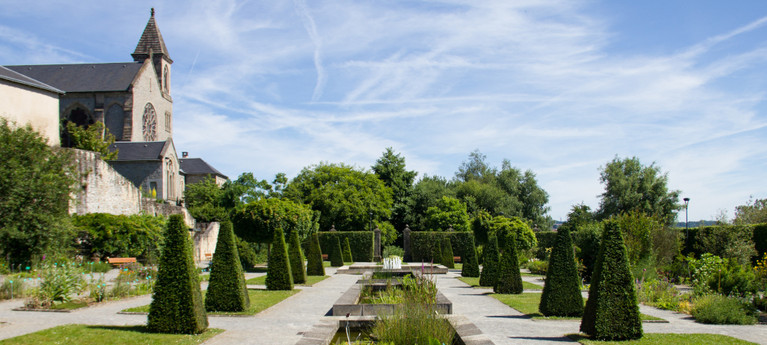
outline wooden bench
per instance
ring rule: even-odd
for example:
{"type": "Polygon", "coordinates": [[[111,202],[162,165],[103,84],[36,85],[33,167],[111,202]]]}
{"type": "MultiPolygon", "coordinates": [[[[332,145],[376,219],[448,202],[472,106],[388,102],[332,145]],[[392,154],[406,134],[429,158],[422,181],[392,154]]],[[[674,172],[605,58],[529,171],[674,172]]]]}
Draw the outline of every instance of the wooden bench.
{"type": "Polygon", "coordinates": [[[453,261],[457,263],[461,263],[462,262],[462,258],[459,256],[454,256],[453,259],[453,261]]]}
{"type": "Polygon", "coordinates": [[[112,266],[121,267],[127,264],[132,263],[136,263],[137,261],[135,257],[121,257],[119,258],[107,258],[108,263],[112,265],[112,266]]]}
{"type": "Polygon", "coordinates": [[[323,261],[327,261],[329,260],[328,256],[330,255],[326,254],[322,254],[322,257],[323,261]]]}

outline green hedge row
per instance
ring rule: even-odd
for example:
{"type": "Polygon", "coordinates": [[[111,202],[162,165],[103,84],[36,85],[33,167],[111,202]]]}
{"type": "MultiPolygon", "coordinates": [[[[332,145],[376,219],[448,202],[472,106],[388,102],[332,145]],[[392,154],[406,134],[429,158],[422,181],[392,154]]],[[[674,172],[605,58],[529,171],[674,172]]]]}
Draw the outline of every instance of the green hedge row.
{"type": "MultiPolygon", "coordinates": [[[[412,231],[410,239],[411,246],[410,250],[412,262],[427,261],[431,261],[432,257],[428,256],[435,251],[436,246],[439,246],[442,242],[443,237],[449,237],[454,255],[464,258],[470,250],[474,250],[474,235],[470,232],[440,232],[412,231]]],[[[436,258],[433,262],[440,262],[440,258],[436,258]]]]}
{"type": "MultiPolygon", "coordinates": [[[[699,249],[700,247],[700,237],[702,233],[722,231],[731,231],[735,225],[726,225],[724,226],[716,226],[692,227],[688,229],[680,228],[681,238],[684,239],[683,243],[682,254],[686,255],[692,252],[697,258],[702,254],[699,249]],[[689,232],[689,236],[684,235],[689,232]]],[[[758,253],[758,257],[761,258],[767,251],[767,223],[762,224],[748,225],[745,225],[753,230],[753,239],[755,248],[758,253]]]]}
{"type": "Polygon", "coordinates": [[[323,254],[330,254],[336,240],[343,242],[348,238],[350,243],[353,260],[360,262],[372,262],[374,253],[374,233],[370,231],[323,231],[318,233],[320,245],[323,254]]]}

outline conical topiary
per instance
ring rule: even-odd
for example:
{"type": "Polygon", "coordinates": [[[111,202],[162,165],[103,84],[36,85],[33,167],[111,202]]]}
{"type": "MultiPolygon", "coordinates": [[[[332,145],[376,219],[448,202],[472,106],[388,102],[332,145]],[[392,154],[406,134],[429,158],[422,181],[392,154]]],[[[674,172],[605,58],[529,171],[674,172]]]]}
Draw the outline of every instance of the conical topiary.
{"type": "Polygon", "coordinates": [[[621,340],[638,339],[643,336],[643,332],[633,277],[630,271],[628,255],[618,223],[611,220],[605,222],[600,251],[592,277],[592,282],[580,329],[585,333],[598,340],[621,340]]]}
{"type": "Polygon", "coordinates": [[[250,302],[239,257],[232,225],[231,221],[226,221],[221,223],[217,241],[215,253],[212,261],[208,286],[205,301],[205,309],[208,311],[238,312],[246,310],[249,306],[250,302]]]}
{"type": "Polygon", "coordinates": [[[293,280],[293,284],[302,284],[306,282],[306,272],[305,268],[304,263],[305,258],[302,252],[298,236],[298,232],[296,230],[292,230],[290,235],[289,252],[290,263],[293,280]]]}
{"type": "Polygon", "coordinates": [[[441,263],[448,268],[453,268],[455,267],[454,263],[454,259],[452,247],[450,239],[448,236],[444,236],[441,244],[442,258],[441,263]]]}
{"type": "Polygon", "coordinates": [[[346,237],[344,242],[343,253],[342,252],[343,260],[344,262],[353,263],[354,261],[351,249],[350,242],[348,237],[346,237]]]}
{"type": "Polygon", "coordinates": [[[150,307],[147,325],[148,329],[153,332],[164,333],[196,334],[204,332],[208,326],[207,316],[203,304],[199,281],[193,258],[192,246],[187,228],[181,215],[171,215],[168,221],[165,236],[165,245],[163,249],[158,270],[158,277],[154,287],[153,297],[150,307]]]}
{"type": "Polygon", "coordinates": [[[335,244],[331,250],[329,256],[330,261],[332,267],[340,267],[344,265],[342,251],[339,237],[335,237],[335,244]]]}
{"type": "Polygon", "coordinates": [[[559,227],[550,257],[550,259],[540,303],[539,310],[544,316],[561,316],[565,317],[574,316],[581,316],[583,313],[583,299],[581,293],[580,280],[575,262],[572,239],[568,227],[559,227]]]}
{"type": "Polygon", "coordinates": [[[519,268],[518,258],[516,248],[516,239],[515,232],[511,231],[505,233],[505,247],[501,252],[500,257],[498,278],[494,288],[494,293],[505,294],[521,294],[523,290],[521,275],[519,268]]]}
{"type": "Polygon", "coordinates": [[[307,275],[312,276],[324,276],[325,274],[323,262],[322,258],[322,254],[319,242],[319,237],[317,233],[311,234],[311,238],[307,252],[307,275]]]}
{"type": "Polygon", "coordinates": [[[274,231],[274,236],[268,260],[267,275],[265,283],[268,290],[293,290],[293,282],[291,269],[282,228],[278,227],[274,231]]]}
{"type": "Polygon", "coordinates": [[[468,250],[462,258],[462,268],[461,275],[464,277],[479,277],[480,275],[478,260],[475,247],[473,238],[470,238],[470,244],[468,250]]]}
{"type": "Polygon", "coordinates": [[[499,260],[498,245],[497,237],[493,234],[488,236],[488,241],[483,251],[483,266],[479,281],[479,285],[493,287],[495,286],[498,278],[499,260]]]}
{"type": "Polygon", "coordinates": [[[444,258],[442,254],[442,247],[441,240],[437,236],[431,237],[434,241],[432,245],[432,255],[431,262],[436,264],[439,263],[441,264],[443,262],[444,258]]]}

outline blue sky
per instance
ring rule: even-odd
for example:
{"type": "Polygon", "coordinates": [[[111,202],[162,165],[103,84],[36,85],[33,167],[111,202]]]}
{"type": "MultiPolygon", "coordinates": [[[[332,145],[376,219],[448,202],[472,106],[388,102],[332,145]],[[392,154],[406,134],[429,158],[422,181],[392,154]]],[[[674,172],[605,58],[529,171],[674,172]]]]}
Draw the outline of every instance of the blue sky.
{"type": "Polygon", "coordinates": [[[479,149],[493,166],[508,158],[515,167],[536,172],[539,184],[549,193],[552,218],[564,220],[572,205],[583,202],[596,209],[601,188],[598,169],[615,157],[637,156],[644,164],[656,163],[669,176],[669,186],[690,198],[689,220],[712,219],[723,211],[732,217],[734,207],[754,198],[767,198],[767,1],[459,1],[158,1],[7,1],[0,2],[0,65],[128,61],[149,16],[149,7],[156,7],[156,18],[173,61],[174,137],[177,149],[205,159],[233,179],[245,171],[270,180],[278,171],[293,177],[304,167],[323,161],[344,162],[368,169],[388,146],[403,154],[409,168],[423,174],[451,177],[472,150],[479,149]]]}

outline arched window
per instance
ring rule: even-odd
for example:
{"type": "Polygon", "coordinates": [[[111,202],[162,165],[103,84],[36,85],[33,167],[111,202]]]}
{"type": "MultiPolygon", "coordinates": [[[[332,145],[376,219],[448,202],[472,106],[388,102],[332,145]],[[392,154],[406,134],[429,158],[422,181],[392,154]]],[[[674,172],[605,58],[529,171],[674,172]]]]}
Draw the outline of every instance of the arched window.
{"type": "Polygon", "coordinates": [[[142,132],[144,141],[155,141],[157,138],[157,133],[156,129],[157,125],[157,121],[155,109],[151,103],[146,103],[142,121],[143,125],[142,132]]]}

